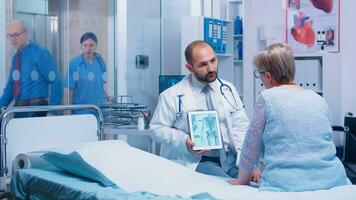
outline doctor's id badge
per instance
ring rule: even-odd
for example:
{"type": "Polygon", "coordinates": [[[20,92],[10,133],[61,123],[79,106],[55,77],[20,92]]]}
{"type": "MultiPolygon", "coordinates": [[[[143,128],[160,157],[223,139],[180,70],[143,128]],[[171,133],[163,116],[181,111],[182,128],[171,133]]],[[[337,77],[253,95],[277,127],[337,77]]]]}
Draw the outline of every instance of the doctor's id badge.
{"type": "Polygon", "coordinates": [[[221,149],[222,147],[221,135],[219,125],[218,115],[217,111],[193,111],[188,113],[188,118],[191,137],[192,141],[196,144],[195,145],[192,150],[200,150],[217,149],[221,149]]]}

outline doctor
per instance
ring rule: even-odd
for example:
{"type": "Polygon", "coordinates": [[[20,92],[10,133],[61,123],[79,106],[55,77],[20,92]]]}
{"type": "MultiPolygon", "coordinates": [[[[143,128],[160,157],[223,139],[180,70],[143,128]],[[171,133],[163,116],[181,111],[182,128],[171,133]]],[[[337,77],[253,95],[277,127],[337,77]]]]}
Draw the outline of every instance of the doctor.
{"type": "MultiPolygon", "coordinates": [[[[13,101],[15,106],[31,106],[54,105],[60,104],[62,91],[62,82],[60,75],[49,51],[45,48],[35,44],[29,40],[29,33],[27,25],[22,21],[16,20],[9,23],[7,36],[12,46],[16,49],[16,53],[12,58],[12,62],[9,77],[6,86],[0,99],[0,107],[7,106],[13,101]]],[[[22,117],[45,116],[47,112],[33,112],[29,113],[16,113],[15,117],[22,117]]],[[[49,114],[55,114],[55,112],[49,114]]]]}
{"type": "Polygon", "coordinates": [[[190,74],[177,84],[166,90],[160,95],[158,103],[151,122],[152,138],[156,141],[161,143],[161,156],[179,163],[201,173],[229,178],[238,176],[238,169],[236,164],[239,159],[240,152],[249,123],[248,119],[238,94],[233,85],[217,77],[218,61],[216,56],[211,46],[203,41],[194,41],[185,49],[185,55],[187,63],[185,67],[189,70],[190,74]],[[223,141],[223,150],[204,150],[192,151],[194,144],[191,140],[187,116],[188,111],[198,111],[201,110],[217,110],[219,118],[219,123],[223,141]],[[208,85],[212,105],[208,105],[207,97],[205,89],[208,85]]]}

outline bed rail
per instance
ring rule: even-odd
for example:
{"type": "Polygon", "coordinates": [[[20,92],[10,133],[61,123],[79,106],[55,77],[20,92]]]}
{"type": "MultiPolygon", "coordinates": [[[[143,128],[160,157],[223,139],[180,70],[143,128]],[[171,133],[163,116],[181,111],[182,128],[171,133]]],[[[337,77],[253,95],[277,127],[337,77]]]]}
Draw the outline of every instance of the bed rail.
{"type": "Polygon", "coordinates": [[[4,176],[8,171],[7,161],[6,146],[7,142],[6,131],[6,127],[9,122],[12,118],[11,119],[12,114],[16,113],[31,112],[40,112],[59,111],[68,110],[85,109],[89,109],[95,112],[95,116],[97,120],[98,126],[97,136],[99,141],[103,139],[103,124],[104,126],[103,117],[100,108],[95,105],[84,105],[77,104],[79,105],[64,105],[42,106],[22,106],[10,107],[5,110],[1,113],[1,129],[0,138],[1,136],[0,151],[1,158],[0,161],[0,176],[4,176]]]}

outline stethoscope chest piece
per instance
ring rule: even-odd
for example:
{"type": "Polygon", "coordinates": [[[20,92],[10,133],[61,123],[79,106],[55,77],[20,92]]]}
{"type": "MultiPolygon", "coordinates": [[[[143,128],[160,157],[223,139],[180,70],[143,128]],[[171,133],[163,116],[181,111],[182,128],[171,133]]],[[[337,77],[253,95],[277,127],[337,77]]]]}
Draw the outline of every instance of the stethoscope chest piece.
{"type": "Polygon", "coordinates": [[[176,114],[176,120],[179,121],[183,119],[182,103],[182,97],[185,95],[179,94],[181,95],[177,95],[178,99],[178,112],[176,114]]]}

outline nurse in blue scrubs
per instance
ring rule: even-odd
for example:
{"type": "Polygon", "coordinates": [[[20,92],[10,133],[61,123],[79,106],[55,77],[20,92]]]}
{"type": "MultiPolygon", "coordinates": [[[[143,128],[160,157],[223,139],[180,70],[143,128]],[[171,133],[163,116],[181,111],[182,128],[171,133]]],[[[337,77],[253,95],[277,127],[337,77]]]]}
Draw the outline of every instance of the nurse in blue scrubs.
{"type": "MultiPolygon", "coordinates": [[[[96,53],[97,45],[98,44],[96,35],[91,32],[87,32],[82,35],[80,41],[83,52],[79,55],[74,58],[70,61],[65,85],[68,89],[68,96],[69,104],[101,104],[104,102],[106,94],[105,88],[106,78],[106,65],[103,59],[100,54],[96,53]]],[[[80,114],[87,113],[90,111],[82,110],[74,110],[72,114],[80,114]]]]}

